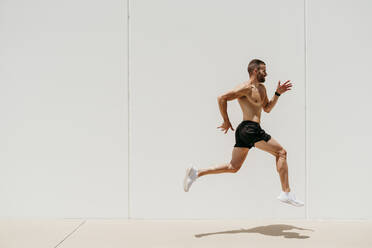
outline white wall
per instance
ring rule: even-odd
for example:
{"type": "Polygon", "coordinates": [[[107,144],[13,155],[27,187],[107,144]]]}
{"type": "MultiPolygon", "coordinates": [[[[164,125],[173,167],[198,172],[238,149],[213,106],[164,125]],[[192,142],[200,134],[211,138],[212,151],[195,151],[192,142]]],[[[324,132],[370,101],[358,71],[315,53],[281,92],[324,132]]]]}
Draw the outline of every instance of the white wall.
{"type": "MultiPolygon", "coordinates": [[[[0,217],[66,217],[89,218],[99,217],[164,218],[250,218],[371,219],[369,148],[371,138],[368,95],[371,88],[367,73],[371,66],[370,1],[352,1],[273,1],[212,1],[132,0],[129,5],[130,23],[127,29],[127,0],[93,1],[76,0],[60,1],[4,1],[0,5],[0,217]],[[234,142],[234,133],[230,131],[226,135],[216,128],[222,123],[216,97],[249,78],[245,67],[252,58],[260,58],[266,62],[269,75],[266,84],[269,95],[273,95],[278,80],[292,79],[293,89],[283,95],[272,113],[262,115],[262,127],[287,149],[290,186],[298,198],[307,202],[305,208],[294,208],[280,203],[276,198],[281,188],[273,156],[255,148],[250,151],[245,163],[237,174],[207,175],[195,183],[188,193],[183,192],[182,183],[186,167],[192,162],[203,168],[230,161],[234,142]]],[[[235,129],[242,119],[238,102],[228,103],[228,113],[235,129]]]]}
{"type": "Polygon", "coordinates": [[[307,12],[308,39],[307,50],[308,64],[309,124],[310,163],[309,172],[309,218],[328,218],[347,219],[372,218],[372,201],[371,194],[372,184],[371,177],[372,171],[370,155],[370,141],[372,137],[371,124],[372,126],[370,96],[372,89],[369,73],[372,66],[371,29],[372,18],[370,14],[372,6],[371,1],[364,0],[352,1],[329,1],[308,1],[307,12]]]}
{"type": "Polygon", "coordinates": [[[1,70],[0,77],[0,194],[1,198],[0,213],[1,217],[128,217],[127,142],[127,101],[126,8],[126,2],[121,0],[99,1],[77,0],[59,1],[42,0],[24,1],[0,1],[0,66],[1,70]]]}
{"type": "MultiPolygon", "coordinates": [[[[207,167],[220,163],[229,162],[235,140],[232,131],[225,135],[217,128],[222,122],[217,103],[217,96],[248,79],[247,66],[250,60],[257,57],[263,59],[267,64],[268,75],[267,85],[269,96],[273,95],[278,80],[292,79],[294,89],[281,97],[277,106],[269,115],[263,114],[261,126],[287,149],[290,172],[290,185],[299,198],[305,199],[305,167],[304,56],[304,14],[302,2],[292,0],[282,1],[174,1],[170,0],[154,1],[135,0],[131,2],[131,67],[130,90],[131,120],[130,201],[131,217],[136,218],[305,218],[305,209],[285,206],[276,199],[281,189],[280,182],[273,156],[256,149],[251,150],[245,163],[237,174],[207,175],[194,184],[188,193],[183,192],[182,182],[188,162],[195,162],[197,167],[207,167]]],[[[236,102],[229,102],[228,110],[233,126],[237,126],[243,118],[236,102]]]]}

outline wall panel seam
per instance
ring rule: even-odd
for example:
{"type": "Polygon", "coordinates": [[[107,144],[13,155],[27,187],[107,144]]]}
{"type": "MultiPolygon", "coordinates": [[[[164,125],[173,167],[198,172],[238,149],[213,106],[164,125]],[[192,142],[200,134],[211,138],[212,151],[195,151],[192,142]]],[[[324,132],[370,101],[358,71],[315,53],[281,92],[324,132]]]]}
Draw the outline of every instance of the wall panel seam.
{"type": "Polygon", "coordinates": [[[128,131],[127,135],[128,139],[127,143],[128,151],[128,156],[127,165],[128,171],[127,170],[128,193],[127,191],[128,199],[127,198],[128,206],[128,211],[127,215],[129,220],[130,218],[130,157],[130,151],[131,153],[130,146],[130,116],[131,118],[130,111],[130,7],[129,0],[126,0],[126,5],[127,9],[126,14],[126,18],[127,26],[126,24],[127,38],[127,44],[126,48],[127,52],[127,100],[128,112],[127,121],[128,131]]]}
{"type": "Polygon", "coordinates": [[[309,177],[308,168],[309,164],[308,161],[309,157],[308,150],[311,148],[308,146],[308,142],[309,134],[308,136],[309,127],[308,123],[309,119],[308,112],[308,100],[309,102],[308,93],[307,68],[307,17],[306,13],[307,9],[306,6],[307,2],[308,1],[304,0],[304,72],[305,94],[305,203],[306,219],[309,220],[309,206],[308,199],[309,199],[308,195],[309,187],[308,188],[309,182],[309,177]]]}

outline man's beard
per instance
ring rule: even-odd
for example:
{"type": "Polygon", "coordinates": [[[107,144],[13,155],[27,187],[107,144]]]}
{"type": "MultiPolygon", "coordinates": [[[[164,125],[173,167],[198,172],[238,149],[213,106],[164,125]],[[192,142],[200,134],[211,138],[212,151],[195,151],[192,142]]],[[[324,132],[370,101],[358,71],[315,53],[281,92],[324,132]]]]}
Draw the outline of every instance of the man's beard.
{"type": "Polygon", "coordinates": [[[261,82],[265,82],[265,77],[258,77],[258,81],[261,82]]]}

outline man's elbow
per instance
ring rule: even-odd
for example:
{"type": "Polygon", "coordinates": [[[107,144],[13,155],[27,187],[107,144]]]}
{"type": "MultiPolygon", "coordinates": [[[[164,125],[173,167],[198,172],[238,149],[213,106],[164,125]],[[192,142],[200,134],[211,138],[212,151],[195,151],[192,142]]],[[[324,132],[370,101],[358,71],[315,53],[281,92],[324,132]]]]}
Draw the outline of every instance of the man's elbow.
{"type": "Polygon", "coordinates": [[[271,109],[269,108],[263,108],[264,112],[269,113],[270,113],[271,109]]]}
{"type": "Polygon", "coordinates": [[[226,99],[227,98],[222,95],[217,97],[218,102],[227,101],[226,99]]]}

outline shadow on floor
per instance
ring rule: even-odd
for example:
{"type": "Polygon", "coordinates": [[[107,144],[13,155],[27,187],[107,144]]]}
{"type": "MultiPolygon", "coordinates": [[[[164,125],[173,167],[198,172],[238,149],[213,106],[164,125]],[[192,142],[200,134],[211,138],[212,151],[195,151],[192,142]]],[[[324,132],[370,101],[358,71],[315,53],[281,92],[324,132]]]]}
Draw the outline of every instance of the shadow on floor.
{"type": "Polygon", "coordinates": [[[300,230],[315,231],[311,229],[309,229],[301,228],[290,225],[280,224],[273,224],[275,225],[260,226],[248,229],[239,229],[235,230],[210,233],[196,234],[195,236],[196,238],[200,238],[205,236],[221,234],[225,234],[246,233],[259,233],[264,235],[273,236],[284,236],[282,237],[287,238],[306,239],[310,237],[311,236],[301,235],[296,232],[285,232],[283,231],[295,229],[300,230]]]}

